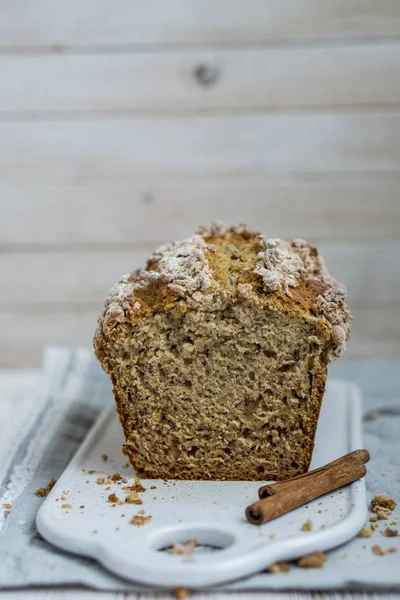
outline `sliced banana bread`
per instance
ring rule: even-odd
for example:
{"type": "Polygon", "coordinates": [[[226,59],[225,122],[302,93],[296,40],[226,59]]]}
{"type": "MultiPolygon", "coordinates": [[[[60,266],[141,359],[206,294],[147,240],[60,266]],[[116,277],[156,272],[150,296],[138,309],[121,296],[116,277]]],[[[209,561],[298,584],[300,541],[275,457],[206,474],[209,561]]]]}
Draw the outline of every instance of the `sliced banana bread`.
{"type": "Polygon", "coordinates": [[[306,472],[310,463],[318,418],[326,381],[327,364],[343,352],[349,333],[349,313],[344,289],[331,277],[316,249],[302,240],[284,241],[259,235],[242,226],[212,225],[183,241],[167,244],[157,249],[149,259],[145,269],[123,276],[112,290],[99,319],[94,341],[95,353],[102,367],[111,376],[118,412],[126,440],[123,450],[140,476],[158,478],[243,480],[285,479],[306,472]]]}

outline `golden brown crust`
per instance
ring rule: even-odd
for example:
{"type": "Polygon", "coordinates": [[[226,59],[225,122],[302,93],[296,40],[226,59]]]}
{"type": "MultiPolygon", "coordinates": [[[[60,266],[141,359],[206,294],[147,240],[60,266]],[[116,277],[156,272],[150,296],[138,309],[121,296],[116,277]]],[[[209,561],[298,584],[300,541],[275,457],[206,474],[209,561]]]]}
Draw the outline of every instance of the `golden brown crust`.
{"type": "MultiPolygon", "coordinates": [[[[241,291],[247,291],[247,299],[252,302],[269,304],[287,313],[299,313],[306,318],[318,317],[324,325],[331,342],[327,358],[331,361],[343,352],[350,333],[348,322],[352,318],[346,306],[344,289],[330,275],[318,253],[317,249],[300,240],[294,240],[291,245],[292,250],[303,258],[304,270],[299,276],[297,287],[290,287],[290,295],[281,289],[267,289],[259,275],[254,270],[262,245],[260,234],[251,231],[243,226],[218,229],[202,230],[205,244],[204,254],[207,265],[212,274],[210,287],[206,291],[203,302],[212,302],[214,294],[221,294],[232,297],[241,296],[241,291]],[[218,236],[206,234],[216,231],[223,234],[218,236]]],[[[161,311],[173,310],[179,312],[196,309],[198,305],[191,295],[182,295],[171,289],[170,285],[161,278],[149,280],[135,288],[135,282],[141,279],[143,272],[137,271],[122,278],[106,302],[104,310],[98,321],[98,325],[94,338],[94,345],[97,358],[102,362],[107,352],[107,347],[117,335],[118,326],[123,322],[127,321],[132,323],[161,311]]],[[[162,252],[156,251],[155,255],[148,260],[146,273],[155,273],[162,252]]]]}

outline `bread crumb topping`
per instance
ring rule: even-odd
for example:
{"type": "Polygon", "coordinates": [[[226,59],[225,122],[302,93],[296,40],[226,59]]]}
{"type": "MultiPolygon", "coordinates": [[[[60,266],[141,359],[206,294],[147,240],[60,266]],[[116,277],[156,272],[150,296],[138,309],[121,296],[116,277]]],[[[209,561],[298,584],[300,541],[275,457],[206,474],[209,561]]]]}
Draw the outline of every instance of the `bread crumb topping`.
{"type": "Polygon", "coordinates": [[[253,285],[248,280],[248,275],[261,279],[264,291],[284,295],[291,304],[298,302],[298,298],[306,295],[309,310],[329,324],[331,333],[331,347],[327,349],[329,361],[336,359],[344,352],[349,334],[349,321],[351,317],[346,305],[346,290],[332,278],[317,250],[302,239],[295,239],[290,242],[257,234],[249,230],[245,225],[231,226],[216,223],[181,241],[175,241],[161,246],[150,256],[145,269],[124,275],[112,289],[98,323],[98,327],[95,337],[95,345],[100,345],[102,339],[127,318],[147,314],[160,288],[164,292],[157,298],[170,307],[177,303],[194,309],[202,303],[210,302],[215,294],[226,291],[225,285],[235,271],[231,265],[239,265],[236,255],[225,263],[223,258],[218,262],[220,239],[225,240],[221,247],[228,247],[231,239],[233,244],[238,244],[239,252],[244,252],[244,240],[252,239],[251,251],[246,257],[243,275],[247,280],[238,281],[235,287],[237,295],[250,302],[256,302],[262,288],[259,284],[253,285]],[[165,288],[171,293],[171,297],[165,300],[165,288]],[[215,252],[216,260],[210,256],[215,252]],[[151,286],[161,284],[154,287],[154,296],[151,286]],[[238,236],[243,238],[239,244],[238,236]]]}
{"type": "Polygon", "coordinates": [[[299,255],[295,252],[289,243],[278,238],[269,238],[265,236],[260,236],[263,247],[263,251],[259,252],[257,256],[259,260],[256,265],[253,272],[262,278],[264,285],[268,290],[275,291],[280,290],[290,297],[292,297],[289,287],[295,288],[299,286],[300,279],[305,270],[303,261],[299,255]]]}
{"type": "Polygon", "coordinates": [[[56,483],[56,479],[52,478],[45,487],[41,487],[37,488],[35,494],[40,497],[44,497],[47,496],[56,483]]]}
{"type": "MultiPolygon", "coordinates": [[[[151,279],[154,281],[158,279],[167,284],[168,288],[182,297],[188,294],[192,295],[199,291],[201,292],[206,290],[211,286],[212,278],[212,274],[204,252],[210,248],[201,235],[195,234],[189,238],[179,242],[172,242],[159,247],[152,255],[148,262],[148,266],[155,265],[155,270],[147,271],[144,273],[151,273],[151,279]]],[[[196,299],[201,299],[201,295],[196,295],[196,299]]]]}

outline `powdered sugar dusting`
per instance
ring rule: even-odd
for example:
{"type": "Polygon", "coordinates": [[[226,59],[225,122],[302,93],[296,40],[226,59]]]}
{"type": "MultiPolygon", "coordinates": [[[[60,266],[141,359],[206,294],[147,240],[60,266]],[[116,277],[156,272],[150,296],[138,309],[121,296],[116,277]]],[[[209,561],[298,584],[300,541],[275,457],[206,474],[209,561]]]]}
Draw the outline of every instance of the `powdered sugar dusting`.
{"type": "Polygon", "coordinates": [[[103,314],[99,321],[102,332],[106,335],[120,323],[124,321],[128,312],[134,311],[138,312],[142,309],[141,299],[135,294],[144,289],[152,283],[159,281],[165,283],[171,291],[182,297],[187,297],[191,306],[195,306],[204,299],[210,296],[203,293],[212,285],[212,273],[205,255],[206,250],[212,250],[212,246],[207,244],[201,235],[197,234],[180,242],[172,242],[159,247],[150,257],[147,265],[151,269],[144,269],[122,276],[112,290],[106,301],[103,314]]]}
{"type": "Polygon", "coordinates": [[[331,326],[331,347],[328,352],[328,359],[333,360],[341,355],[346,347],[346,341],[349,336],[350,329],[348,323],[351,318],[346,302],[346,291],[330,274],[326,267],[324,260],[319,255],[316,249],[303,240],[297,238],[290,243],[276,238],[270,238],[261,236],[264,250],[257,255],[258,260],[253,271],[262,278],[264,285],[268,290],[275,291],[279,290],[288,296],[293,297],[289,289],[298,287],[302,278],[320,282],[326,286],[326,290],[316,298],[316,305],[321,315],[331,326]]]}
{"type": "MultiPolygon", "coordinates": [[[[106,335],[120,323],[125,320],[128,314],[145,312],[145,303],[143,290],[156,282],[162,283],[179,297],[184,298],[188,306],[194,309],[201,303],[211,301],[215,290],[210,288],[213,282],[213,275],[206,256],[206,252],[215,251],[215,247],[205,241],[206,237],[229,237],[235,235],[241,235],[245,238],[256,236],[244,225],[226,226],[221,223],[215,223],[189,238],[179,242],[172,242],[159,247],[150,257],[146,268],[123,276],[112,289],[98,323],[96,338],[106,335]]],[[[317,284],[311,289],[322,290],[315,300],[314,310],[331,327],[331,346],[328,357],[330,361],[341,355],[345,348],[350,329],[348,324],[351,316],[346,304],[346,293],[344,288],[331,276],[317,250],[301,239],[295,239],[290,243],[280,239],[258,236],[263,250],[257,254],[257,260],[253,272],[262,279],[265,289],[272,292],[280,291],[290,298],[294,297],[291,291],[307,281],[317,284]]],[[[257,300],[257,292],[250,283],[238,283],[237,292],[240,297],[249,301],[257,300]]]]}
{"type": "Polygon", "coordinates": [[[301,258],[293,249],[289,243],[278,238],[269,238],[265,236],[261,236],[264,251],[258,253],[257,257],[259,260],[256,265],[253,272],[261,277],[266,288],[272,291],[280,290],[290,297],[292,297],[289,287],[298,287],[301,276],[305,271],[304,264],[301,258]]]}
{"type": "Polygon", "coordinates": [[[256,235],[253,231],[248,228],[246,224],[232,225],[225,225],[222,221],[217,221],[206,227],[204,226],[199,227],[199,232],[202,236],[207,237],[225,237],[230,234],[237,235],[251,236],[256,235]]]}
{"type": "Polygon", "coordinates": [[[244,299],[249,300],[253,297],[253,286],[250,284],[243,284],[239,283],[237,286],[237,291],[239,295],[240,296],[244,299]]]}
{"type": "Polygon", "coordinates": [[[329,359],[332,360],[339,357],[346,350],[346,343],[349,333],[349,326],[348,322],[351,317],[350,312],[347,307],[346,300],[346,294],[345,290],[336,284],[326,290],[323,294],[318,296],[316,302],[321,313],[332,326],[331,338],[334,345],[331,347],[329,359]]]}
{"type": "Polygon", "coordinates": [[[153,271],[162,282],[166,283],[171,290],[181,296],[192,295],[198,291],[206,291],[211,285],[212,274],[205,256],[205,251],[209,248],[204,239],[201,235],[196,234],[186,240],[179,242],[173,242],[160,247],[154,253],[149,260],[149,264],[156,264],[156,269],[153,271]]]}
{"type": "Polygon", "coordinates": [[[315,277],[320,279],[324,282],[333,282],[334,280],[327,269],[325,262],[316,249],[308,244],[308,242],[302,239],[292,239],[291,246],[296,253],[301,257],[304,267],[307,272],[308,277],[315,277]]]}

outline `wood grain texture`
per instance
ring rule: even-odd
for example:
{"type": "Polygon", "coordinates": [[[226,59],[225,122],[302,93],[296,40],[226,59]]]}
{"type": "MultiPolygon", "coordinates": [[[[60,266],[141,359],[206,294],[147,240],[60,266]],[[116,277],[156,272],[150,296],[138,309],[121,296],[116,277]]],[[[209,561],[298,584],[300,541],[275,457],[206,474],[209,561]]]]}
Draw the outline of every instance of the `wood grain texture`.
{"type": "Polygon", "coordinates": [[[141,174],[201,174],[285,172],[306,173],[324,173],[370,171],[387,171],[398,172],[400,167],[400,110],[359,114],[253,114],[232,116],[133,118],[56,121],[0,122],[0,177],[33,173],[44,178],[48,173],[78,177],[90,175],[117,176],[141,174]]]}
{"type": "MultiPolygon", "coordinates": [[[[0,363],[5,367],[31,365],[39,365],[44,346],[50,344],[91,347],[99,310],[83,307],[78,309],[63,310],[11,311],[0,311],[0,363]]],[[[353,307],[354,319],[352,323],[352,335],[347,351],[341,360],[362,360],[389,359],[399,357],[400,322],[398,318],[400,304],[396,304],[381,310],[373,308],[353,307]]]]}
{"type": "Polygon", "coordinates": [[[360,45],[306,48],[244,48],[235,50],[213,49],[151,53],[147,52],[125,54],[0,56],[0,112],[11,113],[72,113],[82,111],[158,111],[220,108],[269,108],[388,105],[400,103],[400,43],[380,44],[365,44],[360,45]],[[195,73],[202,66],[215,72],[216,83],[204,86],[195,73]]]}
{"type": "MultiPolygon", "coordinates": [[[[147,258],[154,248],[150,245],[146,248],[124,251],[61,251],[32,253],[24,252],[0,254],[0,288],[2,292],[0,300],[0,307],[55,306],[68,307],[75,304],[91,303],[100,309],[111,287],[123,274],[144,266],[147,258]]],[[[395,301],[400,303],[400,241],[391,243],[345,243],[339,244],[320,243],[319,249],[333,275],[347,286],[351,303],[385,304],[395,301]]]]}
{"type": "Polygon", "coordinates": [[[182,239],[193,233],[199,225],[219,220],[229,223],[247,222],[250,227],[276,237],[305,237],[317,241],[378,240],[399,239],[400,207],[400,181],[376,181],[350,182],[333,180],[324,182],[302,181],[273,184],[265,177],[211,177],[179,177],[174,181],[163,178],[136,178],[132,180],[89,178],[67,184],[63,182],[0,181],[0,243],[0,247],[38,247],[50,250],[57,247],[88,248],[95,246],[103,249],[125,246],[135,247],[143,242],[160,243],[170,239],[182,239]]]}
{"type": "Polygon", "coordinates": [[[347,284],[355,316],[353,338],[347,358],[384,358],[398,355],[396,311],[400,304],[400,7],[398,0],[286,0],[169,0],[114,0],[69,0],[15,0],[0,4],[0,290],[0,364],[38,364],[42,347],[48,343],[89,345],[98,312],[111,285],[124,272],[142,265],[150,251],[162,241],[187,237],[201,224],[212,221],[243,222],[272,236],[308,238],[317,243],[334,274],[347,284]]]}
{"type": "Polygon", "coordinates": [[[15,0],[0,5],[0,39],[2,48],[52,47],[57,50],[67,46],[93,47],[114,45],[223,43],[344,38],[399,35],[400,31],[400,7],[397,0],[359,0],[352,2],[345,0],[331,0],[325,3],[318,0],[253,0],[249,2],[237,0],[171,0],[167,3],[162,0],[115,0],[111,3],[107,0],[71,0],[66,3],[61,0],[15,0]]]}

